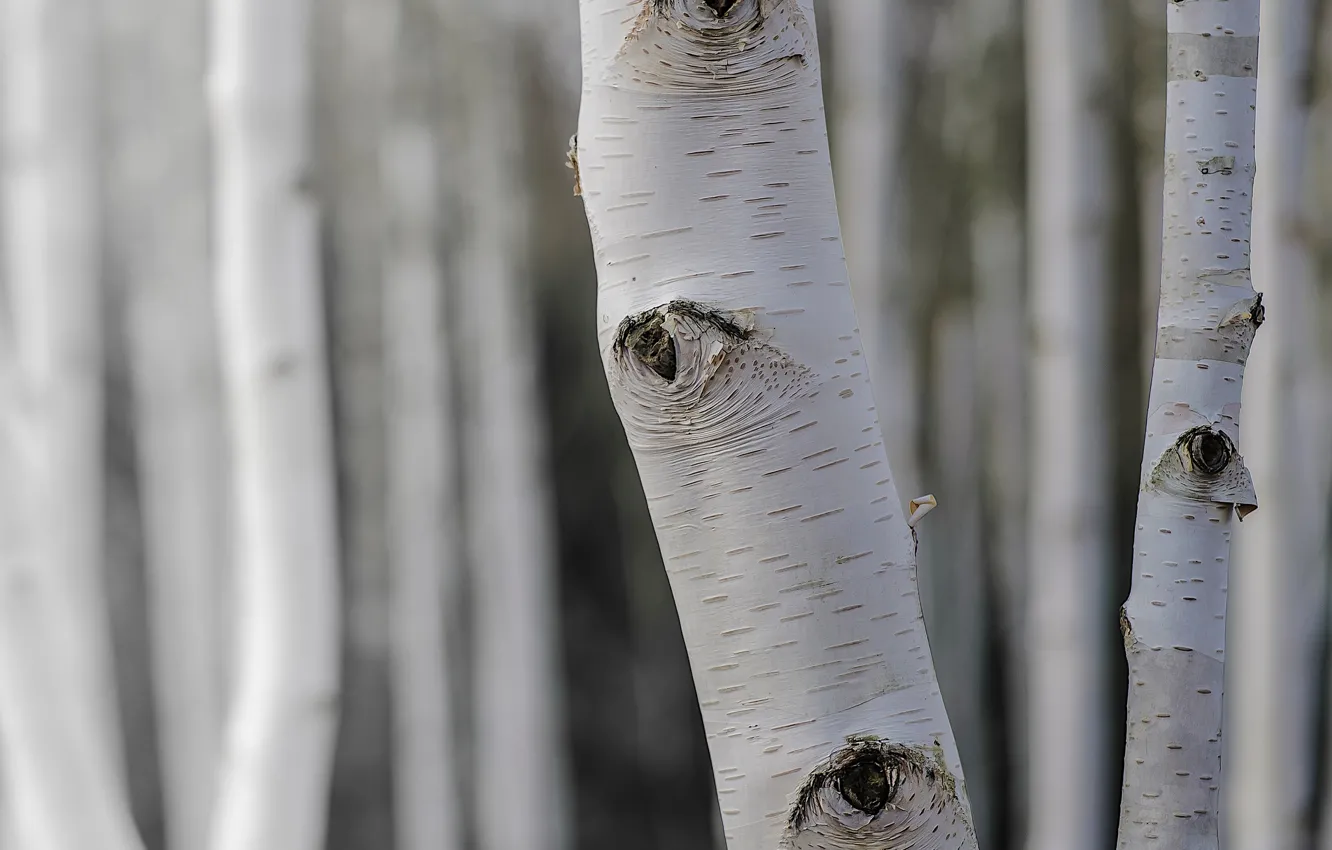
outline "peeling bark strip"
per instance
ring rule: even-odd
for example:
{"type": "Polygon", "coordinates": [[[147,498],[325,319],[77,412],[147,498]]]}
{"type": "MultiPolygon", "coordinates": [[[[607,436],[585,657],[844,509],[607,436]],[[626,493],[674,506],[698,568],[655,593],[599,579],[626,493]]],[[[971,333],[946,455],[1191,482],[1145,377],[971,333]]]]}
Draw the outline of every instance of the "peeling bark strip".
{"type": "Polygon", "coordinates": [[[729,849],[975,850],[959,759],[933,671],[917,593],[913,536],[889,472],[849,289],[834,203],[811,0],[582,0],[585,90],[577,137],[577,166],[599,267],[599,340],[611,393],[633,449],[677,604],[702,707],[729,849]]]}
{"type": "Polygon", "coordinates": [[[1196,0],[1168,4],[1169,55],[1161,300],[1134,551],[1133,587],[1121,619],[1130,672],[1124,782],[1118,844],[1121,849],[1217,850],[1221,780],[1221,722],[1227,580],[1232,521],[1257,508],[1252,480],[1236,447],[1244,367],[1255,331],[1263,322],[1263,304],[1250,283],[1249,250],[1253,188],[1258,0],[1196,0]]]}

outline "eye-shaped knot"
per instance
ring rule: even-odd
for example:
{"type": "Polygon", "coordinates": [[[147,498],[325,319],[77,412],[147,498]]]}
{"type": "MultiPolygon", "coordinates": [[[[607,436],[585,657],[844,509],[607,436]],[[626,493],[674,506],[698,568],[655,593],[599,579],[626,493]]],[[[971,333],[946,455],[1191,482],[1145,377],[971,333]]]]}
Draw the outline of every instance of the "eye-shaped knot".
{"type": "Polygon", "coordinates": [[[1208,475],[1217,475],[1221,473],[1235,454],[1233,443],[1226,434],[1204,427],[1191,429],[1191,435],[1187,444],[1188,456],[1194,468],[1208,475]]]}
{"type": "Polygon", "coordinates": [[[1146,487],[1170,495],[1191,500],[1210,502],[1235,506],[1240,519],[1256,508],[1257,502],[1250,474],[1229,435],[1209,425],[1200,425],[1187,429],[1167,448],[1151,471],[1146,487]]]}

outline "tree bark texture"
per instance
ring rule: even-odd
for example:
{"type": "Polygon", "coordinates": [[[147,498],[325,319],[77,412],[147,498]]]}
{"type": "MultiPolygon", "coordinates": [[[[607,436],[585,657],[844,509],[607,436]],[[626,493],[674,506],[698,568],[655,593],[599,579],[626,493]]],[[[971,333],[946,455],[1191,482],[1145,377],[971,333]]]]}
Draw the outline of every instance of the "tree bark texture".
{"type": "Polygon", "coordinates": [[[597,257],[599,338],[611,391],[634,452],[680,614],[713,760],[729,850],[840,848],[975,847],[959,760],[930,660],[915,577],[915,543],[887,464],[846,274],[832,187],[813,14],[810,0],[744,0],[725,2],[583,0],[584,96],[575,156],[597,257]]]}

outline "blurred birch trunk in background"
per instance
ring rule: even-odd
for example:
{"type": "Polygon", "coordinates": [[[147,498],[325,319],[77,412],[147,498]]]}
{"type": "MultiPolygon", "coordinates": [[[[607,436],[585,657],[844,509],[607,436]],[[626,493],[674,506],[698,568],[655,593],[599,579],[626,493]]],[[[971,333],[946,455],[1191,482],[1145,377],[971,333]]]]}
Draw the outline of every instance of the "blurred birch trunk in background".
{"type": "Polygon", "coordinates": [[[40,0],[11,0],[0,8],[0,143],[3,151],[1,230],[7,326],[0,336],[0,475],[5,496],[0,507],[3,593],[0,597],[0,724],[17,836],[25,850],[62,850],[93,846],[130,850],[140,845],[129,816],[103,572],[103,419],[99,194],[97,175],[95,13],[89,4],[58,5],[40,0]]]}
{"type": "Polygon", "coordinates": [[[1319,654],[1327,585],[1328,480],[1332,467],[1332,440],[1325,425],[1332,419],[1327,362],[1321,357],[1319,336],[1326,333],[1314,278],[1312,238],[1319,225],[1307,215],[1306,162],[1315,0],[1263,0],[1260,24],[1252,264],[1254,286],[1262,292],[1266,324],[1254,341],[1247,368],[1242,448],[1264,507],[1235,530],[1235,569],[1228,596],[1233,613],[1227,675],[1227,783],[1222,801],[1227,813],[1226,846],[1302,850],[1312,846],[1316,821],[1315,777],[1317,769],[1319,654]]]}
{"type": "Polygon", "coordinates": [[[1111,430],[1107,423],[1110,362],[1105,310],[1109,306],[1113,201],[1109,113],[1097,98],[1109,88],[1110,47],[1099,40],[1078,38],[1079,31],[1104,31],[1100,0],[1029,0],[1026,6],[1027,78],[1031,94],[1029,122],[1032,270],[1032,452],[1029,536],[1031,543],[1029,588],[1028,841],[1031,850],[1108,847],[1111,839],[1104,764],[1114,751],[1108,748],[1107,676],[1113,604],[1109,598],[1111,430]]]}
{"type": "Polygon", "coordinates": [[[212,63],[210,79],[216,149],[215,222],[221,346],[231,427],[238,529],[236,694],[231,706],[210,847],[214,850],[316,850],[324,845],[339,700],[340,591],[327,358],[317,250],[317,213],[311,197],[311,133],[310,4],[304,0],[215,0],[210,25],[212,63]]]}
{"type": "Polygon", "coordinates": [[[227,443],[220,374],[210,241],[211,159],[205,87],[206,59],[203,49],[208,5],[201,0],[132,0],[102,14],[108,86],[108,247],[124,279],[145,531],[156,713],[169,847],[184,850],[206,846],[226,703],[225,668],[231,544],[227,443]]]}
{"type": "Polygon", "coordinates": [[[464,807],[460,798],[460,763],[452,701],[460,676],[450,638],[457,634],[459,576],[462,569],[460,508],[455,462],[458,451],[450,352],[443,331],[445,280],[437,241],[441,235],[439,157],[444,145],[434,126],[432,71],[438,31],[430,0],[399,0],[395,46],[395,95],[381,150],[387,231],[384,272],[383,336],[385,341],[388,547],[391,576],[393,751],[396,848],[400,850],[459,850],[463,845],[464,807]]]}
{"type": "Polygon", "coordinates": [[[330,850],[356,850],[393,844],[393,767],[386,755],[392,751],[390,572],[388,513],[388,434],[386,418],[386,353],[383,276],[386,266],[387,212],[381,163],[383,135],[392,114],[398,0],[330,0],[314,4],[314,194],[322,208],[321,249],[332,388],[345,629],[342,641],[342,700],[329,821],[330,850]]]}
{"type": "Polygon", "coordinates": [[[529,263],[532,194],[522,169],[521,49],[527,42],[527,9],[513,2],[490,5],[478,27],[466,21],[476,10],[460,8],[452,19],[458,83],[465,86],[462,120],[467,128],[466,148],[457,162],[454,186],[469,213],[457,277],[457,324],[462,354],[465,465],[472,599],[476,821],[481,850],[567,850],[568,840],[564,714],[560,684],[556,558],[543,435],[546,429],[540,407],[529,263]]]}

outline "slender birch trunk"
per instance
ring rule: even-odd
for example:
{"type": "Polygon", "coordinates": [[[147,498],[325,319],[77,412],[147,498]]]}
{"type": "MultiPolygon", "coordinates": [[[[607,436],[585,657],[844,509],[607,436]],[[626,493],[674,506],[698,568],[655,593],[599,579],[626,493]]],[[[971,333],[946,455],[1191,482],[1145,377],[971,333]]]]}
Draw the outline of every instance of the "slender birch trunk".
{"type": "Polygon", "coordinates": [[[1228,846],[1299,850],[1311,846],[1317,727],[1313,711],[1319,700],[1315,646],[1320,636],[1326,550],[1329,456],[1326,366],[1318,354],[1319,306],[1311,266],[1311,221],[1305,218],[1307,99],[1314,20],[1311,0],[1268,0],[1262,5],[1256,138],[1258,172],[1255,183],[1253,273],[1263,292],[1271,327],[1255,341],[1243,400],[1247,409],[1243,446],[1265,506],[1237,531],[1229,696],[1226,713],[1232,742],[1227,765],[1233,778],[1224,792],[1228,846]]]}
{"type": "Polygon", "coordinates": [[[119,251],[127,282],[132,370],[146,531],[148,584],[152,619],[152,657],[169,846],[183,850],[205,847],[225,710],[224,617],[229,559],[227,451],[212,283],[209,207],[211,203],[207,106],[204,96],[206,3],[201,0],[139,0],[120,4],[103,15],[108,73],[113,85],[108,143],[112,221],[108,223],[114,249],[119,251]]]}
{"type": "Polygon", "coordinates": [[[1237,448],[1243,366],[1264,311],[1250,281],[1249,248],[1255,158],[1254,141],[1258,0],[1198,0],[1167,7],[1168,61],[1162,281],[1157,337],[1134,547],[1132,590],[1120,617],[1129,666],[1128,718],[1118,846],[1127,850],[1167,847],[1183,850],[1215,850],[1218,846],[1222,703],[1228,561],[1234,520],[1257,507],[1252,482],[1237,448]]]}
{"type": "Polygon", "coordinates": [[[1108,595],[1109,555],[1109,430],[1105,423],[1108,367],[1105,307],[1109,302],[1110,223],[1112,206],[1108,115],[1096,101],[1109,76],[1108,51],[1102,40],[1078,38],[1080,31],[1102,31],[1099,0],[1028,0],[1025,12],[1030,97],[1029,133],[1032,234],[1032,455],[1029,539],[1035,541],[1030,554],[1028,644],[1028,849],[1037,850],[1095,849],[1108,838],[1103,751],[1107,740],[1106,667],[1112,647],[1104,637],[1112,623],[1098,616],[1108,595]]]}
{"type": "Polygon", "coordinates": [[[469,146],[458,183],[475,218],[463,254],[458,290],[458,314],[466,330],[468,437],[465,477],[471,517],[470,559],[474,596],[476,792],[479,839],[482,850],[564,850],[569,844],[563,756],[564,716],[557,666],[560,659],[554,535],[544,461],[533,326],[525,299],[528,191],[520,175],[522,129],[517,54],[522,42],[515,9],[500,4],[489,10],[486,35],[463,36],[465,44],[469,146]]]}
{"type": "Polygon", "coordinates": [[[338,701],[338,577],[327,371],[316,249],[316,214],[310,197],[308,32],[310,5],[303,0],[218,0],[213,7],[213,104],[217,158],[217,272],[225,375],[231,412],[239,534],[237,574],[238,642],[236,696],[231,709],[211,843],[212,850],[314,850],[323,845],[338,701]]]}
{"type": "Polygon", "coordinates": [[[0,339],[0,527],[0,731],[14,807],[16,836],[27,850],[66,850],[95,846],[116,849],[140,846],[129,815],[102,568],[103,530],[101,314],[93,52],[94,9],[88,4],[55,5],[39,0],[11,0],[0,7],[0,141],[3,145],[3,259],[9,323],[0,339]]]}
{"type": "Polygon", "coordinates": [[[792,848],[975,848],[960,763],[934,675],[916,587],[914,541],[888,469],[846,275],[832,186],[811,0],[647,0],[627,6],[617,0],[582,0],[584,91],[576,157],[599,269],[599,337],[611,391],[635,454],[680,614],[711,750],[729,850],[792,848]]]}
{"type": "Polygon", "coordinates": [[[429,74],[432,58],[426,2],[401,0],[398,21],[396,110],[383,142],[383,170],[389,241],[385,256],[384,321],[388,447],[387,505],[392,586],[395,836],[399,850],[455,850],[462,846],[462,816],[455,766],[457,762],[450,688],[455,676],[445,620],[454,606],[461,567],[454,457],[456,450],[450,364],[441,328],[443,283],[436,245],[439,223],[438,142],[431,128],[429,74]]]}

